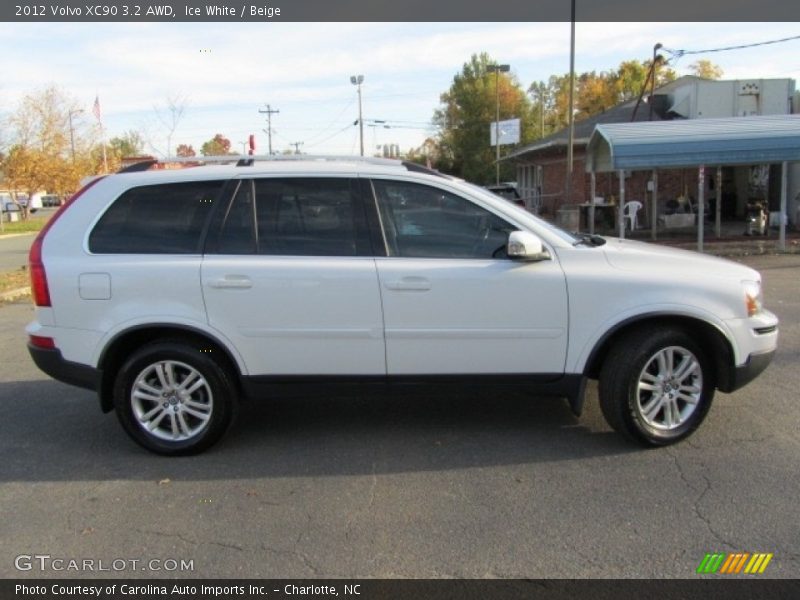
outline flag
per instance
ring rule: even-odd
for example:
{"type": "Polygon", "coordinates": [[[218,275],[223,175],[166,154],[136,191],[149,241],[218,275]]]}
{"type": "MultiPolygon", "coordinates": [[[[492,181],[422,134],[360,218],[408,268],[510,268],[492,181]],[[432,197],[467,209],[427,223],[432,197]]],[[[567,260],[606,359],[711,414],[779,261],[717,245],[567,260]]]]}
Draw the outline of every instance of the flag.
{"type": "Polygon", "coordinates": [[[101,112],[101,109],[99,101],[99,95],[96,95],[96,98],[93,105],[92,111],[94,115],[101,124],[102,124],[101,112]]]}

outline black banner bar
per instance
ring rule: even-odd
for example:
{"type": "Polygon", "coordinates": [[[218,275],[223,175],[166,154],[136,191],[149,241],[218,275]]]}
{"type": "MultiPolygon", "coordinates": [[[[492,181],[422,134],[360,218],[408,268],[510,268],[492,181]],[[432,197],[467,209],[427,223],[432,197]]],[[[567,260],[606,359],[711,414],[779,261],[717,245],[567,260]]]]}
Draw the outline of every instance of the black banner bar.
{"type": "Polygon", "coordinates": [[[0,599],[73,600],[96,598],[107,600],[126,600],[177,599],[208,600],[233,599],[251,600],[303,598],[308,599],[350,598],[354,600],[478,600],[552,600],[590,598],[594,600],[620,600],[648,598],[663,600],[750,600],[754,598],[787,599],[800,597],[800,581],[744,578],[721,578],[715,576],[690,580],[352,580],[288,580],[284,579],[264,580],[251,579],[231,580],[114,580],[110,579],[38,580],[1,580],[0,585],[0,599]]]}
{"type": "MultiPolygon", "coordinates": [[[[281,21],[298,22],[509,22],[524,21],[549,22],[570,20],[570,0],[440,0],[434,3],[427,0],[404,0],[396,2],[382,2],[370,0],[169,0],[148,2],[141,0],[14,0],[0,3],[0,20],[23,22],[273,22],[281,21]]],[[[783,22],[800,21],[800,4],[794,0],[708,0],[701,2],[693,0],[576,0],[576,20],[580,22],[658,22],[662,21],[685,22],[783,22]]]]}

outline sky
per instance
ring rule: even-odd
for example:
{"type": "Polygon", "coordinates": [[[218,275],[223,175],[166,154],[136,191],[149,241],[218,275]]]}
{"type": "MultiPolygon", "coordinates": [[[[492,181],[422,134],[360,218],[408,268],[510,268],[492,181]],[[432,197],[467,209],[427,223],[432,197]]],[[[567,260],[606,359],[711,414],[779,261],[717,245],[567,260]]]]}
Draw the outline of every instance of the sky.
{"type": "MultiPolygon", "coordinates": [[[[526,89],[532,82],[569,72],[569,23],[267,23],[0,23],[4,49],[0,61],[0,119],[9,116],[24,95],[56,84],[84,111],[75,117],[76,126],[87,128],[95,123],[91,105],[99,98],[106,138],[131,130],[140,131],[148,142],[145,152],[164,155],[168,132],[163,122],[169,97],[185,100],[185,111],[172,138],[172,150],[179,143],[191,144],[196,149],[219,132],[231,140],[233,151],[240,151],[249,134],[256,134],[257,153],[267,154],[266,115],[258,113],[268,105],[280,112],[272,116],[273,150],[284,151],[301,141],[300,152],[312,154],[358,154],[358,96],[349,76],[362,75],[365,153],[380,144],[398,144],[403,153],[435,133],[429,124],[440,97],[473,53],[485,52],[500,63],[510,64],[512,73],[526,89]],[[388,122],[389,127],[368,125],[376,120],[388,122]]],[[[612,70],[627,59],[649,60],[656,42],[669,49],[701,50],[754,43],[800,35],[800,23],[576,23],[576,72],[612,70]]],[[[800,78],[800,40],[752,48],[688,56],[670,63],[681,76],[696,59],[706,58],[723,68],[725,79],[770,78],[800,78]]],[[[0,141],[10,142],[7,132],[0,141]]]]}

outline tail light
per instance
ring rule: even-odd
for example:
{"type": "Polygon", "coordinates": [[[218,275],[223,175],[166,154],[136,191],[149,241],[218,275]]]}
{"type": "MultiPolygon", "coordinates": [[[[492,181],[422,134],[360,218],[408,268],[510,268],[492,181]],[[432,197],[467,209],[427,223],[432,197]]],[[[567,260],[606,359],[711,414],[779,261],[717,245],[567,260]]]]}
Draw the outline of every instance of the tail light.
{"type": "Polygon", "coordinates": [[[104,177],[98,177],[86,184],[61,206],[44,226],[31,245],[29,253],[29,268],[33,300],[35,305],[41,307],[51,307],[51,301],[45,268],[42,259],[42,248],[44,239],[47,233],[61,215],[83,194],[104,177]]]}

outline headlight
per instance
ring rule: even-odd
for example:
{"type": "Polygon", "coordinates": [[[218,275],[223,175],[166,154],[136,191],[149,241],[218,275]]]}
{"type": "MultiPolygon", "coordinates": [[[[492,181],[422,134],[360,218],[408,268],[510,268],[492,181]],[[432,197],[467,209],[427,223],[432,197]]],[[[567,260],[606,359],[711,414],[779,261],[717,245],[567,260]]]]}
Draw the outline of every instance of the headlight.
{"type": "Polygon", "coordinates": [[[745,307],[749,318],[761,311],[763,304],[761,285],[760,281],[743,281],[744,294],[745,298],[745,307]]]}

